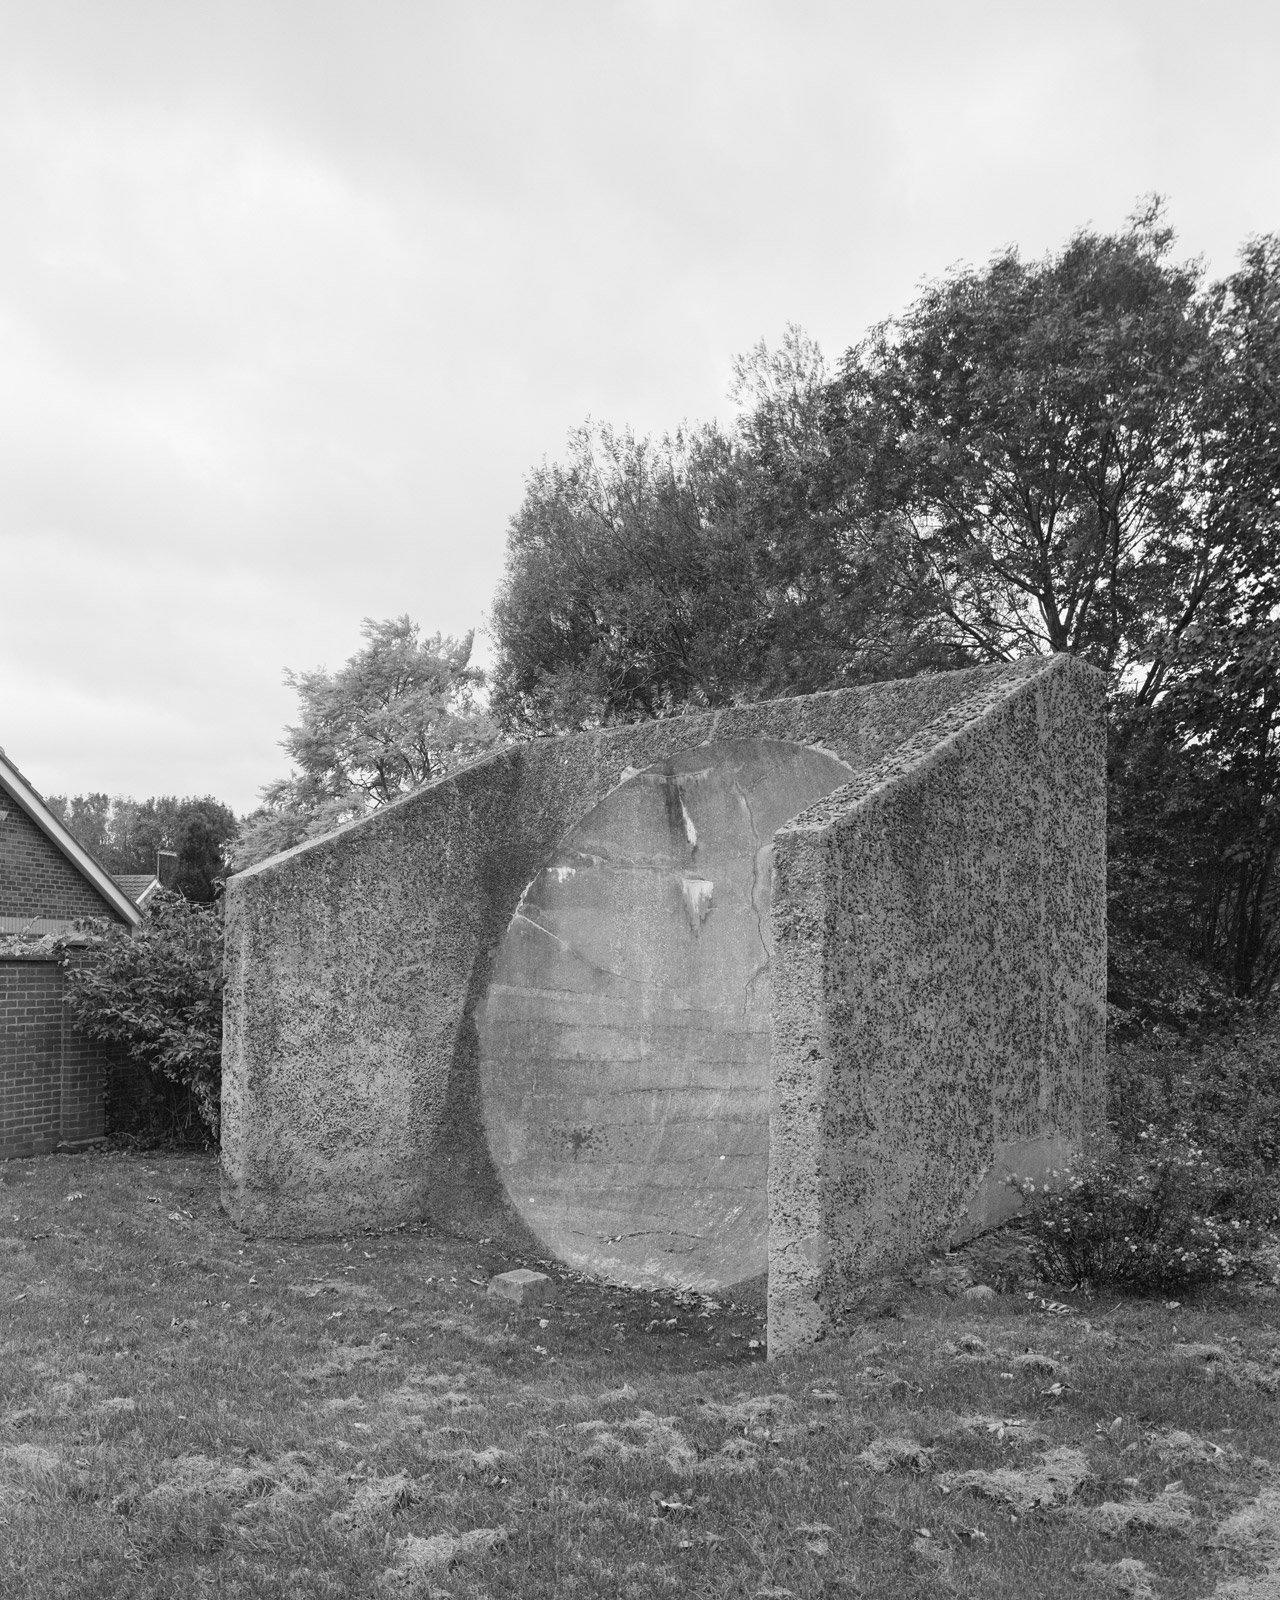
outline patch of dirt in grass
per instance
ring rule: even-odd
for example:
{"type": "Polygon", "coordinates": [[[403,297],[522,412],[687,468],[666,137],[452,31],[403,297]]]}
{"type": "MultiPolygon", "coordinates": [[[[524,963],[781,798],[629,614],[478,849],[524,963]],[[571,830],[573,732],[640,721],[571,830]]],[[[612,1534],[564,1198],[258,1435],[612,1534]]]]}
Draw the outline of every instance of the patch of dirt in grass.
{"type": "Polygon", "coordinates": [[[1274,1364],[1267,1366],[1228,1350],[1222,1344],[1181,1342],[1171,1346],[1170,1355],[1177,1364],[1197,1368],[1210,1381],[1226,1380],[1236,1387],[1256,1387],[1270,1394],[1280,1393],[1280,1366],[1274,1364]]]}
{"type": "Polygon", "coordinates": [[[897,1470],[924,1474],[933,1470],[932,1454],[914,1436],[900,1435],[875,1438],[857,1458],[858,1462],[877,1475],[897,1470]]]}
{"type": "Polygon", "coordinates": [[[775,1432],[779,1424],[789,1423],[797,1414],[797,1404],[789,1394],[778,1392],[754,1396],[740,1390],[738,1395],[730,1401],[708,1401],[704,1409],[707,1416],[718,1420],[747,1436],[766,1436],[775,1432]]]}
{"type": "Polygon", "coordinates": [[[1189,1535],[1194,1527],[1194,1502],[1180,1487],[1168,1487],[1154,1500],[1106,1501],[1090,1506],[1072,1508],[1073,1515],[1092,1531],[1112,1538],[1137,1533],[1148,1533],[1166,1535],[1189,1535]]]}
{"type": "Polygon", "coordinates": [[[161,1480],[150,1489],[136,1496],[128,1494],[117,1498],[115,1509],[126,1515],[175,1509],[192,1500],[245,1501],[252,1497],[262,1497],[284,1488],[295,1494],[323,1487],[317,1480],[315,1459],[300,1452],[290,1452],[279,1458],[240,1465],[198,1454],[186,1455],[166,1463],[161,1480]]]}
{"type": "Polygon", "coordinates": [[[495,1528],[480,1528],[458,1534],[439,1533],[426,1537],[412,1536],[398,1542],[395,1562],[382,1573],[380,1587],[384,1594],[399,1598],[434,1593],[431,1581],[461,1563],[487,1553],[506,1542],[507,1530],[500,1526],[495,1528]]]}
{"type": "Polygon", "coordinates": [[[1205,1464],[1224,1472],[1232,1462],[1239,1459],[1239,1453],[1232,1447],[1219,1445],[1196,1434],[1183,1430],[1173,1429],[1153,1433],[1147,1442],[1153,1454],[1167,1466],[1178,1467],[1194,1464],[1205,1464]]]}
{"type": "Polygon", "coordinates": [[[56,1472],[62,1466],[62,1458],[54,1451],[33,1443],[20,1443],[0,1447],[0,1473],[7,1477],[15,1476],[22,1480],[46,1477],[56,1472]]]}
{"type": "Polygon", "coordinates": [[[321,1382],[332,1378],[349,1376],[354,1370],[382,1367],[395,1360],[389,1336],[383,1335],[373,1342],[365,1344],[335,1345],[326,1359],[302,1370],[298,1376],[310,1382],[321,1382]]]}
{"type": "Polygon", "coordinates": [[[1070,1446],[1060,1446],[1048,1452],[1040,1461],[1021,1468],[975,1469],[948,1475],[944,1481],[948,1490],[968,1489],[985,1498],[1006,1505],[1022,1516],[1037,1508],[1064,1504],[1093,1474],[1088,1458],[1080,1449],[1070,1446]]]}
{"type": "Polygon", "coordinates": [[[43,1387],[42,1397],[46,1405],[54,1409],[65,1410],[83,1403],[92,1397],[95,1386],[83,1371],[76,1371],[63,1379],[46,1383],[43,1387]]]}
{"type": "Polygon", "coordinates": [[[1109,1596],[1129,1596],[1136,1600],[1156,1600],[1158,1592],[1153,1583],[1151,1572],[1142,1560],[1134,1558],[1123,1558],[1115,1563],[1088,1562],[1081,1569],[1081,1573],[1096,1584],[1100,1593],[1109,1596]]]}
{"type": "Polygon", "coordinates": [[[662,1462],[676,1473],[689,1473],[697,1464],[697,1452],[676,1426],[674,1417],[661,1417],[643,1409],[635,1418],[611,1422],[598,1419],[575,1424],[574,1432],[588,1441],[582,1453],[586,1459],[604,1462],[625,1462],[642,1456],[662,1462]]]}
{"type": "Polygon", "coordinates": [[[508,1472],[514,1470],[519,1459],[512,1451],[493,1445],[480,1450],[469,1449],[463,1452],[466,1471],[483,1474],[508,1472]]]}
{"type": "Polygon", "coordinates": [[[1274,1600],[1280,1593],[1280,1487],[1267,1486],[1256,1498],[1224,1519],[1215,1530],[1214,1544],[1263,1564],[1256,1573],[1223,1580],[1213,1590],[1211,1600],[1274,1600]]]}
{"type": "Polygon", "coordinates": [[[1023,1418],[998,1416],[982,1413],[974,1413],[957,1416],[953,1425],[954,1430],[979,1437],[985,1436],[1000,1444],[1034,1445],[1044,1443],[1046,1435],[1040,1426],[1023,1418]]]}
{"type": "Polygon", "coordinates": [[[1010,1359],[1010,1366],[1017,1372],[1028,1373],[1053,1378],[1061,1378],[1066,1376],[1067,1370],[1064,1364],[1043,1352],[1029,1350],[1010,1359]]]}
{"type": "Polygon", "coordinates": [[[346,1506],[330,1513],[329,1524],[336,1526],[348,1526],[371,1523],[390,1518],[413,1503],[422,1493],[404,1471],[393,1474],[373,1477],[360,1484],[346,1506]]]}
{"type": "Polygon", "coordinates": [[[373,1291],[363,1284],[350,1279],[338,1278],[322,1278],[303,1283],[292,1283],[287,1286],[288,1292],[303,1299],[311,1300],[321,1297],[339,1296],[366,1303],[377,1298],[373,1291]]]}

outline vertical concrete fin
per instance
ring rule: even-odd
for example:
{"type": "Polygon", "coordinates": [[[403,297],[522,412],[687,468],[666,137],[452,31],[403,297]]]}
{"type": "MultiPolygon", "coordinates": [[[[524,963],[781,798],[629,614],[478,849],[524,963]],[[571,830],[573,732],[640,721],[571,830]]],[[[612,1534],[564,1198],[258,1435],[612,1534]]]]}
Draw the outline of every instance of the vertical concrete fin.
{"type": "Polygon", "coordinates": [[[985,683],[780,832],[776,843],[774,1081],[781,1120],[770,1160],[770,1351],[776,1356],[817,1336],[866,1273],[1001,1220],[1012,1208],[1008,1171],[1035,1173],[1070,1156],[1100,1112],[1105,988],[1105,763],[1102,676],[1072,659],[1058,656],[1025,678],[985,683]],[[787,1111],[794,1086],[809,1075],[814,1104],[787,1111]],[[809,1060],[818,1040],[821,1071],[809,1060]]]}

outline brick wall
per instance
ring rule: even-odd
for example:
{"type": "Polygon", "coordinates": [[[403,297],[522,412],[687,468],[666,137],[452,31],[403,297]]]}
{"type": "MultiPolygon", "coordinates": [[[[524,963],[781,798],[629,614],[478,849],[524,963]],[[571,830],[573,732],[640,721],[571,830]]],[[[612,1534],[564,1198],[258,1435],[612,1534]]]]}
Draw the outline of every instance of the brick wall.
{"type": "Polygon", "coordinates": [[[0,1158],[40,1154],[59,1145],[99,1137],[103,1131],[103,1083],[108,1064],[102,1047],[84,1037],[72,1024],[64,1002],[65,976],[57,959],[0,956],[0,1158]]]}
{"type": "Polygon", "coordinates": [[[123,920],[21,808],[6,797],[0,808],[8,813],[0,825],[0,916],[19,916],[42,919],[110,916],[115,921],[123,920]]]}

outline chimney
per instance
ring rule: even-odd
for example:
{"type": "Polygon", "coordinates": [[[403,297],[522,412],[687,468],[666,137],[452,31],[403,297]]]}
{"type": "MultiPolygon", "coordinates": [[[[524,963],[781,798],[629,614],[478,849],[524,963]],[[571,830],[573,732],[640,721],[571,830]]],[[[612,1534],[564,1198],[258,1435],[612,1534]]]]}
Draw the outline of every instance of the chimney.
{"type": "Polygon", "coordinates": [[[156,859],[156,875],[162,887],[169,889],[173,887],[177,872],[178,858],[176,851],[157,850],[156,859]]]}

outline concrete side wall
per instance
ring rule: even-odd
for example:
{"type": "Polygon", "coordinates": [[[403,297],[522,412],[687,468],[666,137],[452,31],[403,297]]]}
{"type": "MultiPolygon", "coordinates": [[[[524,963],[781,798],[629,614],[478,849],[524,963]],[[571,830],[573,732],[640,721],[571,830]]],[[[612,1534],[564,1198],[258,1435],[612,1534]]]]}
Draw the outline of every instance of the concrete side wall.
{"type": "Polygon", "coordinates": [[[956,702],[981,690],[1005,691],[1050,669],[1045,661],[1029,661],[542,741],[504,752],[429,786],[375,816],[234,876],[228,887],[222,1143],[225,1206],[239,1223],[259,1231],[336,1231],[355,1225],[383,1225],[448,1209],[460,1196],[497,1195],[480,1128],[474,1013],[487,988],[492,960],[523,891],[585,814],[633,771],[712,740],[776,738],[825,748],[856,769],[869,768],[956,702]]]}
{"type": "Polygon", "coordinates": [[[862,1275],[998,1221],[1011,1210],[1007,1171],[1037,1172],[1062,1160],[1101,1114],[1105,983],[1105,764],[1101,675],[1059,657],[1048,670],[1008,692],[995,685],[959,704],[881,764],[780,831],[775,843],[773,1088],[770,1135],[769,1348],[776,1356],[818,1337],[862,1275]]]}

